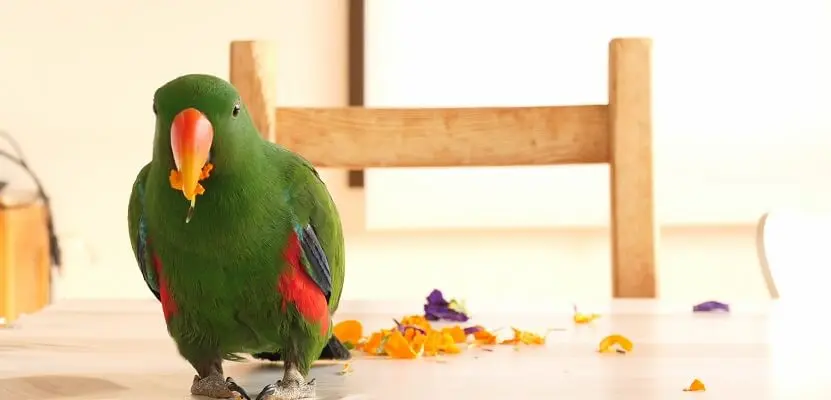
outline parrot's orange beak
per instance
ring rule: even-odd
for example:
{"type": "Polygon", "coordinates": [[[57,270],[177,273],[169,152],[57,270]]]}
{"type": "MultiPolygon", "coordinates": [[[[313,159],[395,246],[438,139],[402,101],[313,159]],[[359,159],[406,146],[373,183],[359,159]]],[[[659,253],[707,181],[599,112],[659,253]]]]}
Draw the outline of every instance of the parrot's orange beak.
{"type": "Polygon", "coordinates": [[[196,195],[204,191],[199,182],[203,177],[203,168],[208,162],[214,134],[212,124],[204,114],[195,108],[188,108],[176,114],[171,127],[171,147],[177,172],[178,182],[185,197],[194,206],[196,195]]]}

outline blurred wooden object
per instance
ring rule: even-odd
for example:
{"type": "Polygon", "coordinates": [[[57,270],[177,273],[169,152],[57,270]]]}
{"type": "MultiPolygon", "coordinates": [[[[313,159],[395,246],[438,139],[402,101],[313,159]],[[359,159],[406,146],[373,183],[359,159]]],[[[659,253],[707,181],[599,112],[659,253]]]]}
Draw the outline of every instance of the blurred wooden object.
{"type": "Polygon", "coordinates": [[[40,203],[0,208],[0,326],[11,323],[23,314],[39,311],[49,303],[51,282],[48,241],[45,223],[46,211],[40,203]]]}
{"type": "MultiPolygon", "coordinates": [[[[348,25],[348,59],[347,66],[349,85],[349,106],[355,106],[362,107],[365,103],[365,28],[366,0],[349,0],[348,25]]],[[[349,188],[364,188],[365,172],[362,168],[357,170],[349,170],[347,176],[347,184],[349,188]]]]}
{"type": "Polygon", "coordinates": [[[273,110],[276,106],[276,80],[275,71],[276,65],[274,44],[266,42],[236,42],[231,46],[230,67],[230,81],[235,84],[256,126],[265,138],[272,141],[276,140],[275,131],[276,131],[275,116],[273,110]]]}
{"type": "Polygon", "coordinates": [[[273,102],[262,100],[273,98],[276,70],[267,68],[277,56],[272,44],[257,42],[235,42],[231,44],[231,81],[239,90],[264,136],[302,155],[316,166],[338,168],[495,166],[609,163],[611,170],[611,224],[613,295],[619,298],[656,298],[656,256],[657,234],[654,212],[651,100],[651,40],[639,38],[612,39],[609,49],[609,103],[602,105],[492,108],[380,109],[356,107],[334,108],[274,108],[273,102]]]}

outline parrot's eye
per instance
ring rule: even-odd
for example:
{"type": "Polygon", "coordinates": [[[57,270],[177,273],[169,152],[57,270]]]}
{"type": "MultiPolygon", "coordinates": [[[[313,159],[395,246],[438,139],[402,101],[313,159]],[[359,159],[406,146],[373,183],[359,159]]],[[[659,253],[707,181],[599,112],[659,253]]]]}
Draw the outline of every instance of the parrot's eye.
{"type": "Polygon", "coordinates": [[[239,114],[241,110],[241,108],[239,104],[235,104],[232,111],[232,115],[236,118],[239,114]]]}

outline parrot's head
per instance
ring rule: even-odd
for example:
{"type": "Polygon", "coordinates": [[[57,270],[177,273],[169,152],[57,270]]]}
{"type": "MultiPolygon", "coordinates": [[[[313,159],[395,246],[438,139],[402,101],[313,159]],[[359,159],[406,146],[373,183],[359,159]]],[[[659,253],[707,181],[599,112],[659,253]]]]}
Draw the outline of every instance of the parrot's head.
{"type": "Polygon", "coordinates": [[[244,166],[247,160],[260,138],[237,90],[228,82],[216,76],[193,74],[179,77],[165,84],[154,93],[153,111],[156,116],[156,132],[154,148],[154,160],[162,163],[170,172],[170,183],[173,190],[181,191],[191,205],[189,215],[195,205],[197,195],[204,193],[205,189],[199,182],[209,178],[212,170],[219,174],[244,166]]]}

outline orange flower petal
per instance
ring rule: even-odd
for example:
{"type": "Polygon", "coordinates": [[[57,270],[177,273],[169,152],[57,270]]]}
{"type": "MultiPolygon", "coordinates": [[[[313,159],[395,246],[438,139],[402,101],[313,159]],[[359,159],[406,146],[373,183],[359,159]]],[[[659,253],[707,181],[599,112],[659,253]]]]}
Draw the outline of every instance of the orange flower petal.
{"type": "Polygon", "coordinates": [[[424,346],[424,355],[429,356],[433,356],[437,355],[442,345],[442,336],[440,332],[434,331],[429,331],[425,337],[424,346]]]}
{"type": "Polygon", "coordinates": [[[491,345],[496,344],[497,338],[495,334],[483,329],[473,333],[473,337],[476,343],[484,345],[491,345]]]}
{"type": "Polygon", "coordinates": [[[432,328],[429,322],[422,316],[415,315],[411,316],[407,316],[402,319],[400,323],[405,326],[414,326],[419,328],[425,331],[429,331],[433,329],[432,328]]]}
{"type": "Polygon", "coordinates": [[[466,343],[467,336],[464,331],[462,327],[458,325],[455,326],[449,327],[442,329],[442,334],[446,334],[451,336],[455,343],[466,343]]]}
{"type": "Polygon", "coordinates": [[[366,343],[362,346],[364,352],[374,355],[384,355],[383,343],[386,335],[382,332],[374,332],[370,337],[366,343]]]}
{"type": "Polygon", "coordinates": [[[427,335],[423,334],[417,331],[409,342],[412,348],[417,352],[422,351],[427,341],[427,335]]]}
{"type": "Polygon", "coordinates": [[[694,379],[687,389],[686,387],[683,391],[706,391],[706,388],[704,384],[698,379],[694,379]]]}
{"type": "Polygon", "coordinates": [[[407,341],[411,341],[414,339],[417,334],[421,334],[416,329],[410,328],[406,328],[403,334],[405,338],[407,341]]]}
{"type": "Polygon", "coordinates": [[[519,342],[519,331],[515,328],[511,328],[513,335],[511,338],[504,339],[499,342],[500,344],[509,345],[517,345],[519,342]]]}
{"type": "Polygon", "coordinates": [[[358,346],[357,345],[363,336],[363,326],[358,320],[347,320],[339,323],[334,326],[333,331],[334,336],[344,343],[350,343],[354,346],[358,346]]]}
{"type": "Polygon", "coordinates": [[[418,357],[418,353],[413,350],[410,344],[400,332],[401,331],[395,331],[386,337],[387,339],[383,347],[387,355],[393,358],[408,359],[412,359],[418,357]]]}
{"type": "Polygon", "coordinates": [[[633,343],[627,338],[621,335],[617,334],[612,335],[608,336],[601,341],[599,345],[599,352],[608,352],[612,351],[615,346],[619,346],[623,351],[628,352],[632,351],[633,347],[633,343]]]}
{"type": "Polygon", "coordinates": [[[466,344],[467,348],[501,343],[514,345],[516,350],[521,345],[540,345],[545,343],[545,336],[512,328],[513,337],[500,342],[495,332],[488,331],[482,328],[471,333],[473,340],[469,343],[463,326],[458,325],[446,327],[439,329],[433,328],[423,316],[406,316],[391,329],[382,329],[372,333],[367,337],[363,337],[363,326],[359,321],[353,320],[342,321],[333,328],[334,335],[350,348],[362,351],[370,355],[383,356],[399,359],[414,359],[422,356],[429,357],[444,354],[457,354],[462,352],[462,344],[466,344]]]}

